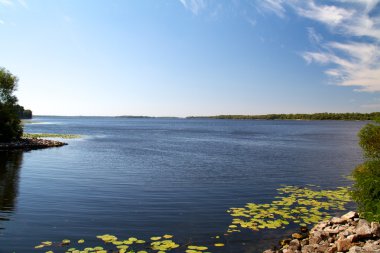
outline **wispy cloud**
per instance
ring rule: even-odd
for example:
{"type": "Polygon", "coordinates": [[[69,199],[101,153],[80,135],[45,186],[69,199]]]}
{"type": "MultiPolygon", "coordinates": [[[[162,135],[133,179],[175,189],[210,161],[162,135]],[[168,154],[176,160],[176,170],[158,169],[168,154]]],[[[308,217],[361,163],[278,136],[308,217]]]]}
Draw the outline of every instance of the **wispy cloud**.
{"type": "Polygon", "coordinates": [[[362,108],[373,109],[380,109],[380,103],[376,103],[378,104],[367,104],[361,105],[362,108]]]}
{"type": "Polygon", "coordinates": [[[206,4],[205,0],[180,0],[180,1],[185,8],[189,10],[194,14],[196,15],[202,10],[206,8],[206,4]]]}
{"type": "Polygon", "coordinates": [[[341,35],[344,39],[338,42],[334,41],[325,42],[312,27],[308,29],[309,40],[314,44],[319,45],[318,50],[304,52],[301,54],[307,63],[317,63],[326,65],[326,73],[336,84],[344,86],[355,86],[357,91],[365,91],[374,92],[380,91],[380,17],[378,12],[380,8],[380,0],[336,0],[328,1],[328,4],[321,4],[321,1],[312,0],[308,1],[296,0],[290,0],[286,1],[278,0],[263,0],[261,5],[263,9],[270,10],[277,15],[282,18],[286,15],[287,10],[292,11],[300,16],[320,23],[328,27],[331,32],[341,35]]]}
{"type": "Polygon", "coordinates": [[[265,10],[273,12],[277,15],[281,17],[284,17],[286,11],[284,5],[284,1],[282,0],[266,0],[261,2],[262,6],[265,10]]]}
{"type": "Polygon", "coordinates": [[[315,31],[316,30],[312,27],[309,27],[307,28],[309,40],[312,44],[316,44],[317,45],[321,43],[323,39],[322,35],[321,35],[315,31]]]}
{"type": "Polygon", "coordinates": [[[0,19],[0,25],[4,25],[6,23],[4,21],[0,19]]]}

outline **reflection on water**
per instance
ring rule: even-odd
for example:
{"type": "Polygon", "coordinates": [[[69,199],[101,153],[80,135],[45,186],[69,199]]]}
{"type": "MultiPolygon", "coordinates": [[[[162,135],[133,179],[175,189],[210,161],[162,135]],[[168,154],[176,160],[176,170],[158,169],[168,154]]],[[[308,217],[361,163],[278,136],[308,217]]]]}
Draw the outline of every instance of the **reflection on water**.
{"type": "MultiPolygon", "coordinates": [[[[18,192],[19,174],[19,170],[22,164],[23,152],[0,152],[0,221],[9,220],[10,214],[14,211],[15,207],[15,202],[18,192]]],[[[0,229],[4,228],[0,222],[0,229]]]]}

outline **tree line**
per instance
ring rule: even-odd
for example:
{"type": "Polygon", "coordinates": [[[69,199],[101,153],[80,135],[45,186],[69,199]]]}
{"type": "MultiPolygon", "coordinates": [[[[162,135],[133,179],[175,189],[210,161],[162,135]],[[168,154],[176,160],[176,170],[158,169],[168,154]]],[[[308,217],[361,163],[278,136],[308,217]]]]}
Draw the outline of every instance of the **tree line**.
{"type": "Polygon", "coordinates": [[[380,117],[380,112],[364,113],[331,113],[323,112],[325,113],[301,114],[277,114],[255,115],[220,115],[216,116],[194,117],[187,117],[190,118],[199,118],[220,119],[244,120],[358,120],[362,121],[367,120],[373,120],[380,117]]]}

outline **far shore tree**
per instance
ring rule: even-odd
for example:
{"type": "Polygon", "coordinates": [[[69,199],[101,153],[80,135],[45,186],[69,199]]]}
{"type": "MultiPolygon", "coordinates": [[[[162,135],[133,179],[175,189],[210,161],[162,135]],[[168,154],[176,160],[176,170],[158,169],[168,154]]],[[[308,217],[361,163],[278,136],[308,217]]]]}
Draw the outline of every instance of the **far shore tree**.
{"type": "Polygon", "coordinates": [[[18,100],[14,93],[17,88],[18,78],[14,75],[4,68],[0,68],[0,142],[7,142],[19,139],[23,133],[21,122],[18,115],[17,108],[17,102],[18,100]]]}

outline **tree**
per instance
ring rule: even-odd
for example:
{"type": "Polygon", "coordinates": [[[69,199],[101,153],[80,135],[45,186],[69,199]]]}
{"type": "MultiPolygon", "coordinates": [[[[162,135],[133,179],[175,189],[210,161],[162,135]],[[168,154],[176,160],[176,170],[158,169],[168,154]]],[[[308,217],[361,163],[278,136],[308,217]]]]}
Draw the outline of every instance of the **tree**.
{"type": "MultiPolygon", "coordinates": [[[[357,167],[353,172],[353,177],[355,181],[353,186],[352,197],[357,203],[361,216],[371,221],[380,221],[380,124],[367,124],[358,132],[359,139],[359,143],[363,150],[365,162],[357,167]]],[[[376,120],[374,121],[378,122],[380,121],[376,120]]]]}
{"type": "Polygon", "coordinates": [[[13,94],[17,87],[18,78],[12,74],[4,68],[0,68],[0,142],[7,142],[18,139],[22,136],[23,131],[20,120],[18,116],[16,107],[17,105],[17,97],[13,94]]]}

